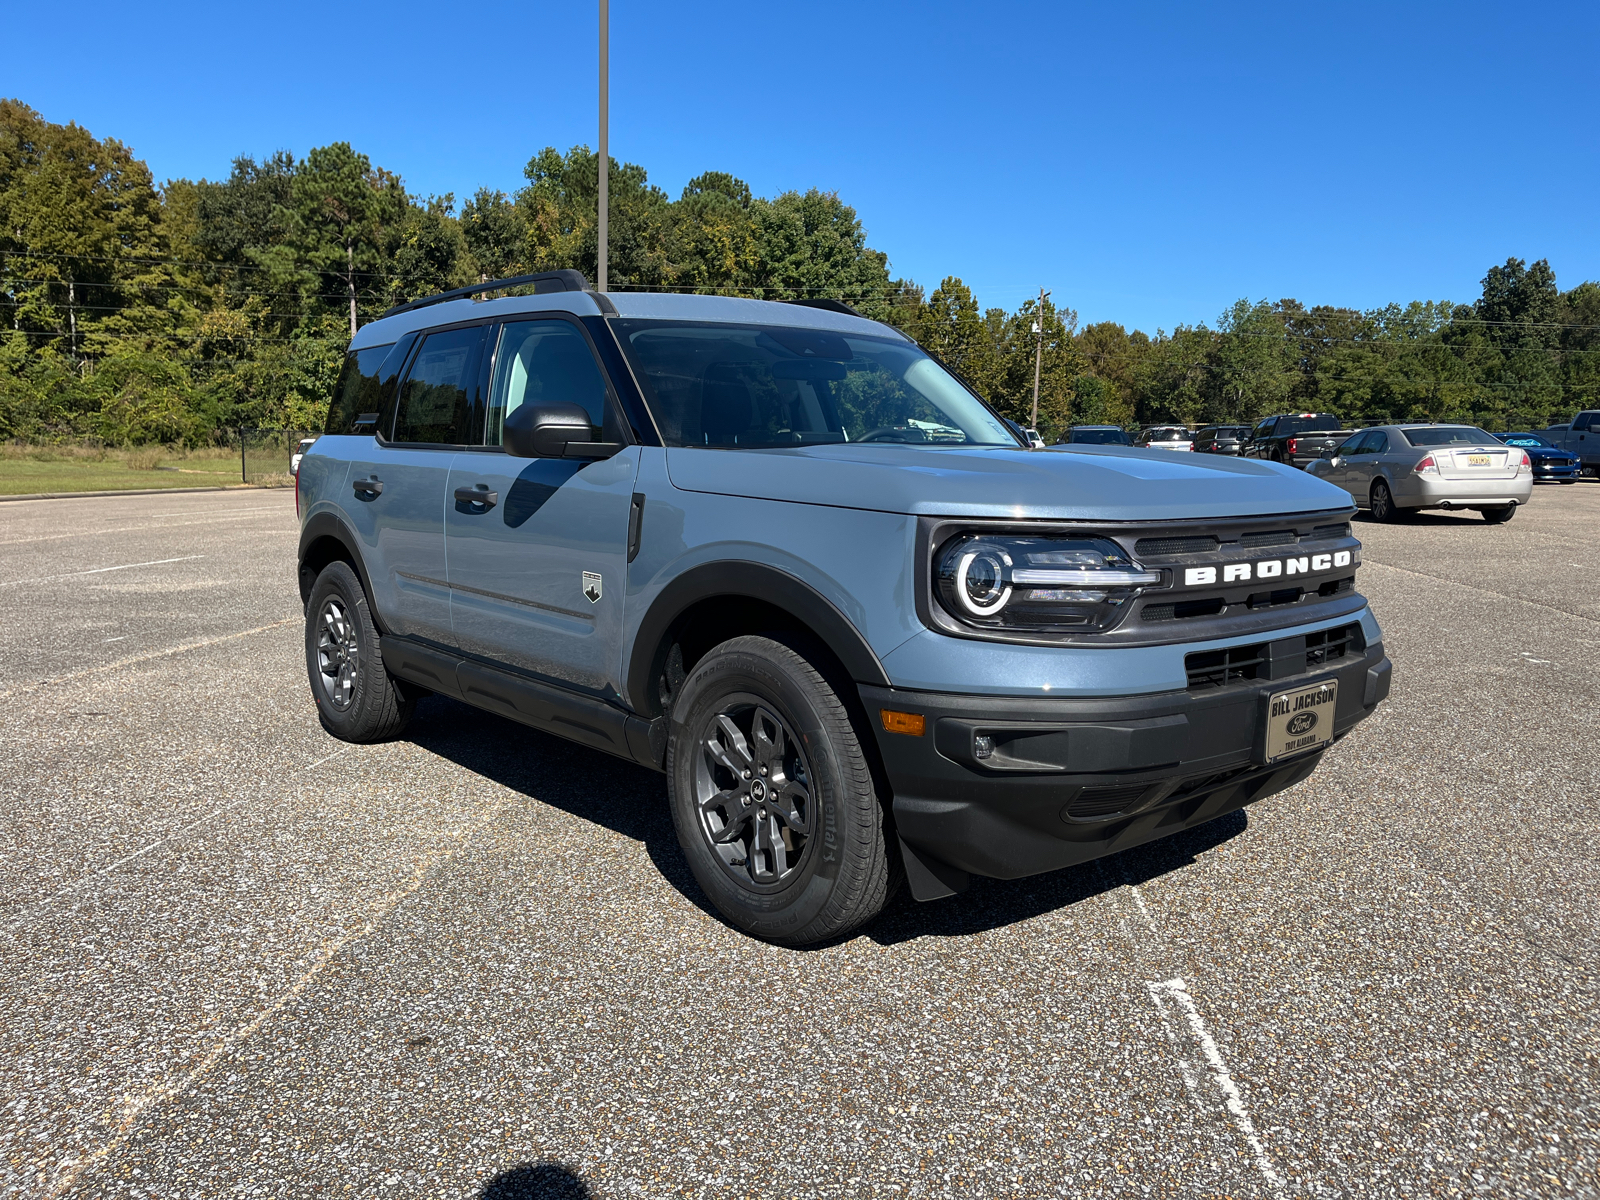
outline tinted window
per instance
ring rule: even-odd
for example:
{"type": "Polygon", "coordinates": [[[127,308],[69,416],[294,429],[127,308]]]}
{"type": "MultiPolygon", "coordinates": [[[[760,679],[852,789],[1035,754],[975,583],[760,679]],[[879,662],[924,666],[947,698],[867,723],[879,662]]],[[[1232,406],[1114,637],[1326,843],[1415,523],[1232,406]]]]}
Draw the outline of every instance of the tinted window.
{"type": "Polygon", "coordinates": [[[1413,447],[1429,447],[1459,445],[1481,445],[1497,440],[1486,432],[1475,427],[1453,427],[1448,426],[1403,430],[1402,434],[1413,447]]]}
{"type": "Polygon", "coordinates": [[[432,333],[425,338],[401,389],[393,434],[394,442],[460,444],[469,440],[469,392],[475,379],[478,351],[485,329],[480,326],[432,333]]]}
{"type": "Polygon", "coordinates": [[[1572,431],[1583,432],[1594,428],[1594,421],[1596,414],[1592,412],[1585,412],[1579,414],[1572,423],[1570,427],[1572,431]]]}
{"type": "MultiPolygon", "coordinates": [[[[335,387],[325,426],[326,434],[351,434],[356,418],[363,414],[377,415],[381,409],[381,392],[380,369],[391,348],[391,344],[365,348],[348,354],[335,387]]],[[[371,432],[370,425],[362,432],[371,432]]]]}
{"type": "Polygon", "coordinates": [[[667,445],[757,448],[829,443],[1017,445],[1004,423],[957,380],[914,345],[898,340],[851,336],[814,329],[669,322],[613,321],[645,390],[667,445]]]}
{"type": "MultiPolygon", "coordinates": [[[[576,404],[588,413],[592,425],[606,430],[607,386],[586,340],[577,328],[563,319],[508,322],[500,330],[485,428],[485,443],[499,446],[505,417],[524,405],[576,404]]],[[[615,429],[605,432],[605,440],[621,440],[615,429]]]]}
{"type": "Polygon", "coordinates": [[[1367,435],[1362,449],[1362,453],[1377,454],[1386,453],[1390,447],[1387,436],[1383,431],[1375,431],[1367,435]]]}
{"type": "Polygon", "coordinates": [[[1119,429],[1075,429],[1070,432],[1069,439],[1071,443],[1090,444],[1132,445],[1131,440],[1125,432],[1119,429]]]}
{"type": "Polygon", "coordinates": [[[1337,449],[1336,454],[1342,457],[1348,457],[1360,453],[1362,445],[1368,436],[1366,432],[1359,432],[1342,443],[1337,449]]]}
{"type": "Polygon", "coordinates": [[[1339,418],[1331,414],[1319,414],[1311,417],[1288,417],[1280,419],[1275,430],[1275,435],[1288,435],[1321,431],[1339,431],[1343,426],[1339,418]]]}

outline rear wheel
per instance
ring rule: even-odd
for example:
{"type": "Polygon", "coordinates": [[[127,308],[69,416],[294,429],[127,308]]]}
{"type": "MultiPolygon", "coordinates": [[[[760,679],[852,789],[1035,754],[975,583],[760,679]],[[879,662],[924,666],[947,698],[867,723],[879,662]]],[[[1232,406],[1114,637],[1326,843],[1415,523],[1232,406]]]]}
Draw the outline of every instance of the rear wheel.
{"type": "Polygon", "coordinates": [[[1380,478],[1372,486],[1369,504],[1371,514],[1375,520],[1384,523],[1396,523],[1405,519],[1408,514],[1395,502],[1388,484],[1380,478]]]}
{"type": "Polygon", "coordinates": [[[788,945],[805,945],[848,933],[878,914],[891,893],[892,874],[882,806],[876,794],[863,748],[840,697],[816,668],[792,648],[770,638],[749,636],[732,639],[709,652],[688,676],[673,707],[666,764],[671,808],[678,838],[697,881],[718,910],[734,925],[757,936],[788,945]]]}
{"type": "Polygon", "coordinates": [[[1487,508],[1480,510],[1486,522],[1495,524],[1504,523],[1511,520],[1517,510],[1518,505],[1508,505],[1503,507],[1487,508]]]}
{"type": "Polygon", "coordinates": [[[364,589],[354,571],[343,561],[335,561],[322,570],[312,588],[306,611],[305,647],[309,680],[321,723],[332,736],[354,743],[379,742],[399,736],[415,709],[415,700],[405,698],[383,666],[376,631],[364,589]]]}

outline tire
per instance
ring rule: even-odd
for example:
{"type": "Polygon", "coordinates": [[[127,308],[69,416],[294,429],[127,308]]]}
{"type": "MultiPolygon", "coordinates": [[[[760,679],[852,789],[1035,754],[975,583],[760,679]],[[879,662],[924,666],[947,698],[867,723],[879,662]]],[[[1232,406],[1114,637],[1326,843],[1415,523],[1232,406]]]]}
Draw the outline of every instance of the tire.
{"type": "Polygon", "coordinates": [[[1480,509],[1486,522],[1494,524],[1504,523],[1512,519],[1519,506],[1514,504],[1501,507],[1480,509]]]}
{"type": "Polygon", "coordinates": [[[740,930],[781,945],[802,946],[845,935],[877,915],[892,893],[894,879],[883,810],[861,742],[837,691],[806,657],[769,637],[742,636],[723,643],[705,655],[686,679],[673,706],[666,760],[670,805],[678,839],[698,883],[719,912],[740,930]]]}
{"type": "Polygon", "coordinates": [[[1409,515],[1406,511],[1396,504],[1388,485],[1384,480],[1380,479],[1374,482],[1370,493],[1369,508],[1374,520],[1383,523],[1398,523],[1404,521],[1409,515]]]}
{"type": "Polygon", "coordinates": [[[348,564],[336,560],[321,571],[312,587],[306,611],[305,646],[309,680],[321,724],[331,735],[347,742],[368,743],[390,740],[401,734],[415,709],[415,698],[405,698],[383,666],[376,627],[372,621],[368,599],[358,577],[348,564]]]}

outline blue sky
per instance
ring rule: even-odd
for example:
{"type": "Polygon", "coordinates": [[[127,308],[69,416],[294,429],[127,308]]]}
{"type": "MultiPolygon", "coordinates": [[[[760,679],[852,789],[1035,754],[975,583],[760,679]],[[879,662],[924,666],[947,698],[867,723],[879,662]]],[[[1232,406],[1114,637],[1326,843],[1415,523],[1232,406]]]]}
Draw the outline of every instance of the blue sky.
{"type": "MultiPolygon", "coordinates": [[[[1148,330],[1211,319],[1239,296],[1370,307],[1398,299],[1473,299],[1486,268],[1509,257],[1549,258],[1563,287],[1600,276],[1600,5],[1227,5],[864,3],[738,4],[706,0],[612,0],[612,156],[640,163],[672,195],[702,169],[730,170],[762,194],[813,186],[836,191],[857,210],[894,271],[932,287],[947,273],[964,277],[983,304],[1013,307],[1042,284],[1087,321],[1109,319],[1148,330]]],[[[537,148],[596,141],[594,2],[427,5],[397,0],[384,5],[75,4],[69,23],[59,5],[14,5],[6,19],[8,39],[33,50],[8,56],[0,93],[130,144],[160,179],[226,175],[231,157],[348,140],[423,194],[514,187],[537,148]]]]}

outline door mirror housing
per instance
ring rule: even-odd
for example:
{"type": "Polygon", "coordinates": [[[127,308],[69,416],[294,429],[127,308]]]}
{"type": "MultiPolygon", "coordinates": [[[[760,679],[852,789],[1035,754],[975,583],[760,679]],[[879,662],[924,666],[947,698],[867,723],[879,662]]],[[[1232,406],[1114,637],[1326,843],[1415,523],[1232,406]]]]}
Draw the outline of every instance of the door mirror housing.
{"type": "Polygon", "coordinates": [[[520,458],[577,458],[600,459],[612,456],[622,448],[618,443],[596,442],[588,414],[581,406],[570,404],[538,405],[524,404],[512,412],[503,423],[502,444],[507,453],[520,458]]]}

